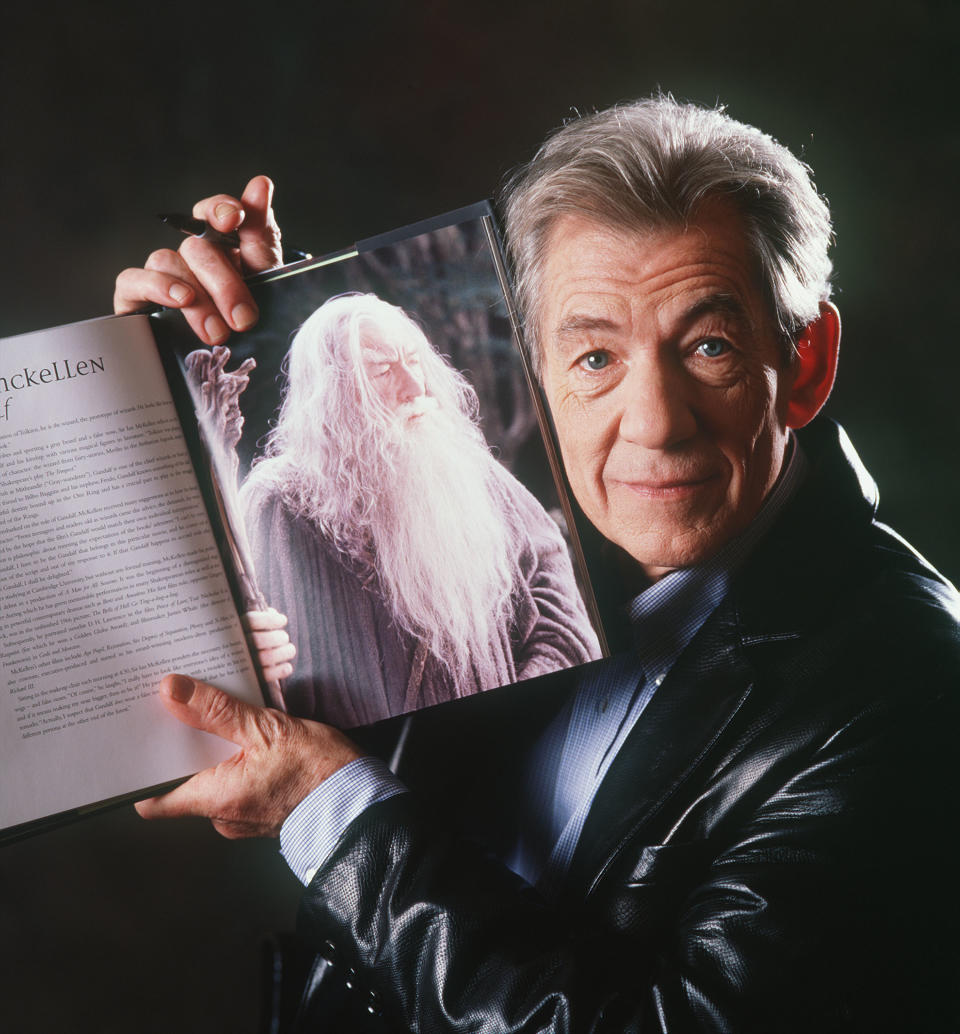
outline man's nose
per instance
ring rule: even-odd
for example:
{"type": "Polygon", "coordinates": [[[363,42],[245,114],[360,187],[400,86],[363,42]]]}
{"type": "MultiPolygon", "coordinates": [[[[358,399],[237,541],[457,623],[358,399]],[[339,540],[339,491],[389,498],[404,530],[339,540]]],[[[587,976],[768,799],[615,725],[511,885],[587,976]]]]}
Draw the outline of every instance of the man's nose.
{"type": "Polygon", "coordinates": [[[404,364],[399,364],[396,369],[397,383],[397,394],[400,401],[405,402],[412,401],[426,393],[423,380],[419,373],[404,364]]]}
{"type": "Polygon", "coordinates": [[[619,430],[621,438],[649,449],[667,449],[695,436],[698,428],[696,416],[687,395],[685,379],[681,370],[675,370],[659,359],[651,359],[641,362],[631,369],[621,385],[623,405],[619,430]]]}

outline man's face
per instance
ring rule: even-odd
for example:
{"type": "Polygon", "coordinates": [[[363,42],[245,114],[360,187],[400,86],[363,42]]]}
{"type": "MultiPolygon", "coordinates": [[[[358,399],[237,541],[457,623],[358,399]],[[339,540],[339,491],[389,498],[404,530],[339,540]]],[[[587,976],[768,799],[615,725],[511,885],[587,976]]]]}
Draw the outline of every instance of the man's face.
{"type": "Polygon", "coordinates": [[[417,342],[405,342],[399,346],[390,344],[369,332],[362,340],[362,359],[368,381],[372,389],[390,412],[400,418],[415,420],[425,412],[426,391],[424,375],[420,363],[420,350],[417,342]]]}
{"type": "Polygon", "coordinates": [[[705,205],[688,229],[631,233],[571,214],[559,218],[548,241],[541,334],[544,357],[544,381],[571,486],[586,515],[604,535],[631,554],[651,578],[704,559],[748,526],[779,474],[787,441],[786,412],[793,369],[784,363],[737,212],[720,202],[705,205]]]}

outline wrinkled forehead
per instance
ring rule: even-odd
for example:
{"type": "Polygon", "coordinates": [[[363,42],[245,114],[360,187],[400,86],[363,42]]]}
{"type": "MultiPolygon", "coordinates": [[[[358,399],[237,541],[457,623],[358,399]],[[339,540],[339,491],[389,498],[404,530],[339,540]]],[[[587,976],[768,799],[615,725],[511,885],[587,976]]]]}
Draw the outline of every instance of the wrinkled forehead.
{"type": "Polygon", "coordinates": [[[389,326],[383,326],[370,320],[363,320],[359,327],[359,350],[361,359],[365,364],[372,365],[395,362],[414,356],[419,356],[423,348],[423,338],[416,328],[405,321],[399,321],[389,326]]]}
{"type": "Polygon", "coordinates": [[[402,351],[400,345],[394,341],[388,341],[381,337],[367,333],[361,333],[360,340],[360,358],[367,365],[373,365],[396,362],[400,359],[402,351]]]}
{"type": "Polygon", "coordinates": [[[763,287],[763,278],[743,217],[733,205],[725,201],[706,200],[684,223],[665,222],[626,227],[567,212],[554,222],[544,252],[542,304],[539,312],[541,333],[557,330],[553,323],[571,319],[582,305],[599,317],[644,300],[658,312],[712,299],[724,299],[727,311],[735,307],[761,322],[772,316],[763,287]]]}

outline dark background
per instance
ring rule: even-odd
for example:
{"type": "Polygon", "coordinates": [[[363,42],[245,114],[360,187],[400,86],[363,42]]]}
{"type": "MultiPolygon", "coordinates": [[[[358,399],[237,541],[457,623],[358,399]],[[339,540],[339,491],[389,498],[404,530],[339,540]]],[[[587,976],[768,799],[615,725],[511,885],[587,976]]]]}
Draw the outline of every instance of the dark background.
{"type": "MultiPolygon", "coordinates": [[[[108,312],[116,271],[177,240],[151,217],[219,190],[239,192],[250,174],[266,171],[278,182],[277,212],[289,242],[317,253],[482,198],[565,116],[663,88],[684,99],[727,103],[732,114],[766,129],[808,159],[833,206],[839,243],[835,251],[837,299],[845,321],[839,382],[828,411],[842,419],[882,488],[882,514],[955,579],[960,575],[955,447],[958,346],[950,311],[956,270],[955,168],[960,157],[953,67],[958,31],[957,4],[640,2],[455,4],[354,2],[206,5],[199,3],[73,5],[34,3],[5,14],[0,49],[0,157],[3,223],[0,336],[108,312]]],[[[255,1032],[259,1013],[259,942],[263,932],[292,928],[297,894],[273,843],[227,844],[200,823],[148,826],[127,809],[0,850],[0,1026],[13,1032],[255,1032]]]]}

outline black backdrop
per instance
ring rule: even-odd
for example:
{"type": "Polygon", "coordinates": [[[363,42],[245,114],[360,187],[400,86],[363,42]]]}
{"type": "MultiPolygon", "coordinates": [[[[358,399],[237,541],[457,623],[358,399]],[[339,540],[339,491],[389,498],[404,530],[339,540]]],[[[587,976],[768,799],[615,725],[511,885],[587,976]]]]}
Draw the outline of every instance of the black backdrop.
{"type": "MultiPolygon", "coordinates": [[[[955,392],[960,366],[950,311],[956,265],[955,165],[960,159],[952,65],[960,18],[951,2],[739,3],[604,0],[543,3],[344,2],[210,5],[175,2],[157,6],[104,0],[96,5],[33,3],[5,15],[0,46],[0,158],[4,244],[0,252],[0,336],[108,312],[115,273],[176,240],[151,217],[218,190],[239,191],[248,176],[264,170],[278,182],[277,211],[289,242],[317,253],[485,197],[574,106],[584,111],[663,88],[684,99],[726,103],[735,116],[757,124],[805,155],[834,208],[837,299],[845,321],[840,377],[828,411],[844,422],[882,488],[882,514],[955,579],[959,576],[955,392]]],[[[13,1031],[254,1031],[258,1025],[258,943],[262,932],[292,928],[297,888],[270,843],[227,844],[202,825],[146,826],[127,808],[0,851],[0,1026],[13,1031]]]]}

